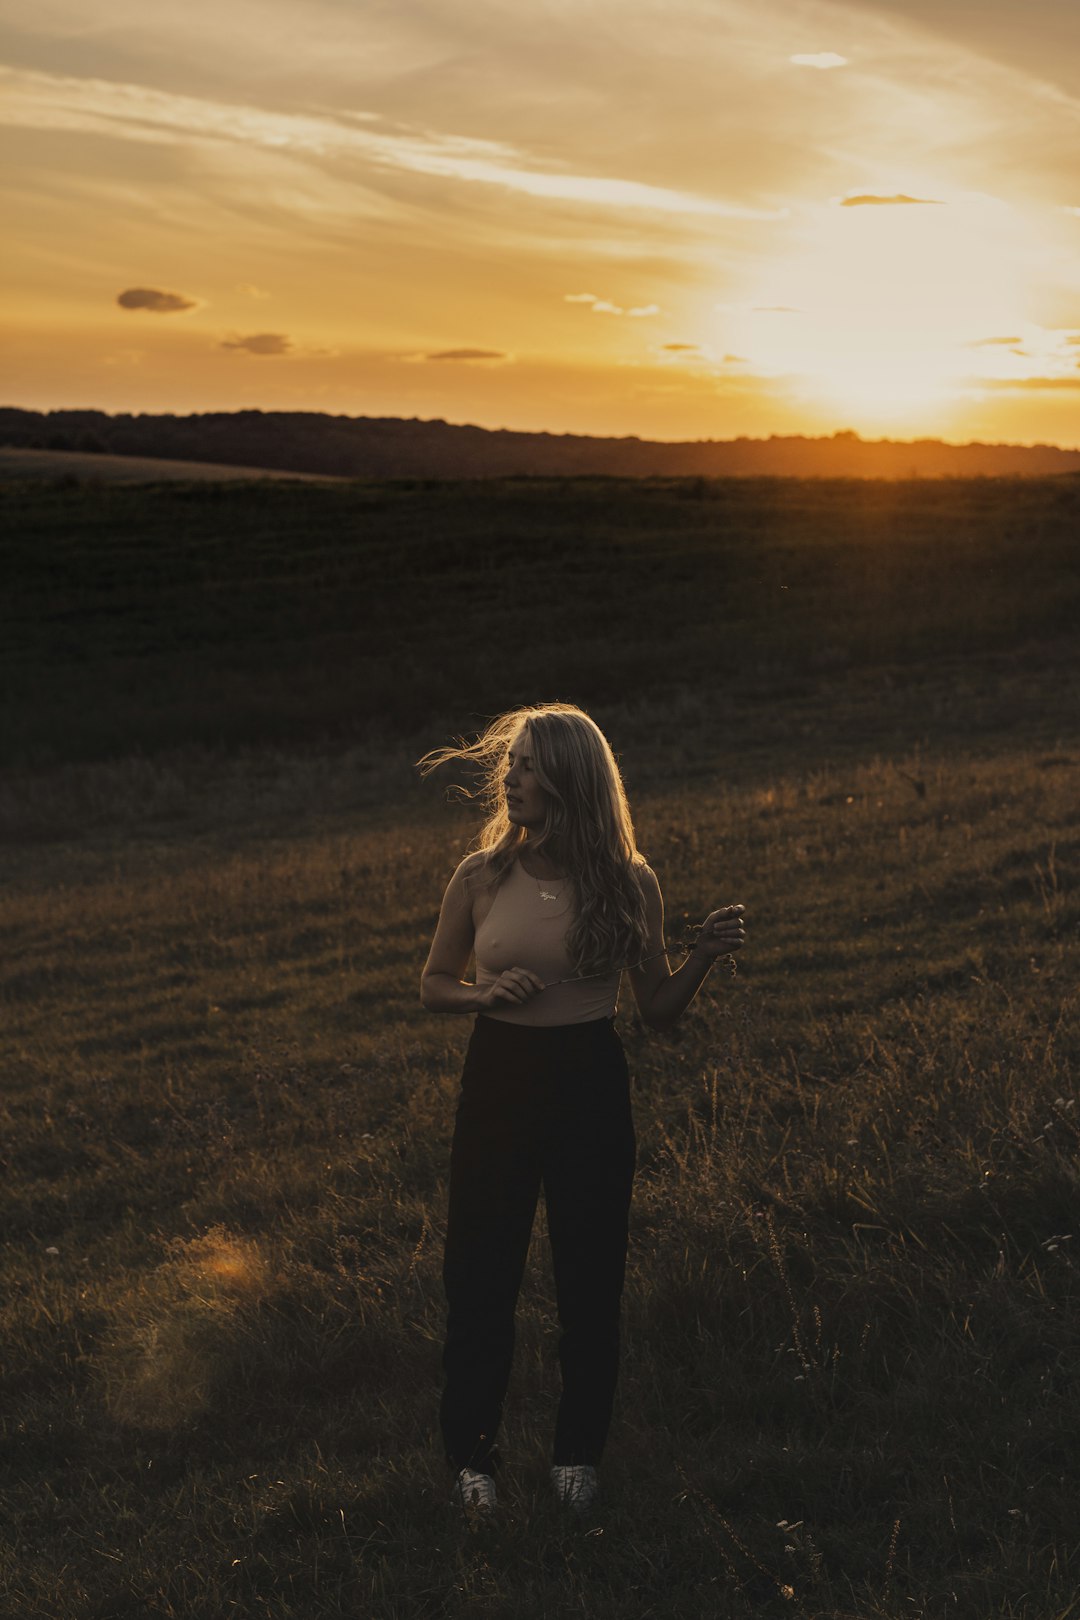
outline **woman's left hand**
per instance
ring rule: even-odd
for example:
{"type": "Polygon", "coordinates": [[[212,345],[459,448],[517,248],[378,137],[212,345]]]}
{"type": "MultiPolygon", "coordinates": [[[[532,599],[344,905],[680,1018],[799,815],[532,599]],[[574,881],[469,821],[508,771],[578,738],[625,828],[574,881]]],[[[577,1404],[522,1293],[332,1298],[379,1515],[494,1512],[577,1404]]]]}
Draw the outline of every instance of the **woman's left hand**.
{"type": "Polygon", "coordinates": [[[710,962],[739,950],[745,942],[746,935],[744,919],[745,907],[739,903],[714,910],[706,918],[699,931],[697,940],[691,953],[710,962]]]}

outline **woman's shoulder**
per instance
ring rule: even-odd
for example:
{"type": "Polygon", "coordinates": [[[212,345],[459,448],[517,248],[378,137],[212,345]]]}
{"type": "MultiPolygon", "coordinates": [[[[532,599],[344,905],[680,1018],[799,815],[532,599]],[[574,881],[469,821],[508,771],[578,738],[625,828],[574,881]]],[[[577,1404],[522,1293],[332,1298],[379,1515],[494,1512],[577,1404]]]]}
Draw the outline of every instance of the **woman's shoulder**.
{"type": "Polygon", "coordinates": [[[633,863],[632,869],[637,880],[647,894],[650,890],[659,890],[659,881],[655,872],[645,857],[639,855],[633,863]]]}
{"type": "Polygon", "coordinates": [[[477,882],[482,882],[490,875],[491,865],[491,856],[489,851],[474,851],[464,857],[459,863],[453,875],[452,883],[470,887],[477,882]]]}

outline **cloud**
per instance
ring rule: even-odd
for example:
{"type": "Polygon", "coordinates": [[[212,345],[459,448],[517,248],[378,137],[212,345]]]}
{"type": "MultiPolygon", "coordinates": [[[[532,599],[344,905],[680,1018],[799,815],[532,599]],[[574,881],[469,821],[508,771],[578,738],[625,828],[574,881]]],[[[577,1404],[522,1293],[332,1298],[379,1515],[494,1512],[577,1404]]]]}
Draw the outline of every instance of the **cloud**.
{"type": "Polygon", "coordinates": [[[198,301],[187,298],[183,295],[149,288],[130,288],[120,293],[116,301],[119,306],[132,310],[145,310],[156,313],[178,313],[198,307],[198,301]]]}
{"type": "Polygon", "coordinates": [[[723,359],[724,363],[742,364],[749,363],[747,358],[732,354],[724,354],[723,359]]]}
{"type": "Polygon", "coordinates": [[[996,378],[973,379],[974,386],[1002,391],[1016,390],[1029,391],[1060,390],[1071,390],[1080,389],[1080,372],[1074,376],[1038,377],[1026,377],[1014,379],[996,378]]]}
{"type": "Polygon", "coordinates": [[[508,360],[509,356],[506,352],[475,348],[457,348],[425,354],[424,359],[428,361],[485,362],[508,360]]]}
{"type": "Polygon", "coordinates": [[[262,333],[224,341],[219,346],[226,349],[240,350],[263,356],[279,356],[290,352],[293,347],[292,339],[286,335],[275,333],[262,333]]]}
{"type": "Polygon", "coordinates": [[[888,196],[872,194],[862,194],[841,199],[840,206],[845,207],[870,206],[921,205],[943,206],[941,199],[928,199],[913,197],[903,194],[888,196]]]}
{"type": "Polygon", "coordinates": [[[794,54],[788,60],[795,65],[825,70],[846,66],[849,59],[832,52],[823,52],[814,54],[794,54]]]}
{"type": "Polygon", "coordinates": [[[503,188],[539,199],[605,208],[758,221],[788,218],[789,209],[747,207],[702,194],[610,175],[580,174],[537,166],[536,160],[512,142],[459,136],[419,126],[381,120],[367,111],[325,115],[294,114],[248,104],[226,103],[166,92],[137,84],[0,67],[5,94],[0,106],[0,124],[35,129],[56,129],[173,146],[178,136],[266,150],[288,157],[328,162],[344,157],[365,161],[375,170],[405,172],[503,188]]]}
{"type": "Polygon", "coordinates": [[[791,306],[753,306],[751,313],[803,313],[799,308],[791,306]]]}
{"type": "Polygon", "coordinates": [[[1018,336],[1000,336],[971,341],[967,346],[974,348],[996,346],[1009,346],[1021,343],[1023,339],[1018,336]]]}
{"type": "Polygon", "coordinates": [[[660,306],[653,304],[626,308],[606,299],[602,299],[591,293],[564,294],[564,301],[591,306],[592,313],[635,318],[649,318],[660,313],[660,306]]]}
{"type": "Polygon", "coordinates": [[[690,353],[701,353],[699,345],[687,343],[669,343],[661,346],[664,352],[677,353],[685,352],[690,353]]]}

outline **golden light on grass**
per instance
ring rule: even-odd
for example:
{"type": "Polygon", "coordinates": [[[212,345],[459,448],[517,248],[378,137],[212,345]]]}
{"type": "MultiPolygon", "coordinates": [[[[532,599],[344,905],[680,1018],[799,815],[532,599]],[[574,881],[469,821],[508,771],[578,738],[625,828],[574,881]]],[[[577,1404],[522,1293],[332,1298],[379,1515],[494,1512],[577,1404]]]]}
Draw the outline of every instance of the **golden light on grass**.
{"type": "Polygon", "coordinates": [[[169,1243],[166,1261],[137,1288],[114,1303],[115,1327],[98,1363],[108,1409],[119,1422],[150,1429],[170,1429],[194,1419],[211,1407],[216,1393],[237,1370],[256,1325],[250,1320],[251,1309],[266,1297],[273,1279],[269,1262],[254,1240],[237,1236],[219,1226],[198,1237],[169,1243]]]}
{"type": "Polygon", "coordinates": [[[254,1239],[240,1237],[220,1227],[215,1227],[203,1236],[172,1245],[172,1267],[177,1280],[189,1294],[210,1303],[227,1305],[235,1301],[260,1299],[266,1295],[271,1281],[270,1264],[254,1239]]]}

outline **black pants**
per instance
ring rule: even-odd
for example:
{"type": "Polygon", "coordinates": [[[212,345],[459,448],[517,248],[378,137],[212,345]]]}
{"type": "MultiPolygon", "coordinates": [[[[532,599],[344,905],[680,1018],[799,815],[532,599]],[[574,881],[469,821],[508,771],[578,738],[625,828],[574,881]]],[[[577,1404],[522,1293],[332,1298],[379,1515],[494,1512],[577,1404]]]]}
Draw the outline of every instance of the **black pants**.
{"type": "Polygon", "coordinates": [[[554,1463],[598,1463],[610,1423],[618,1367],[619,1319],[635,1152],[625,1054],[611,1019],[538,1029],[477,1016],[467,1052],[453,1140],[444,1278],[449,1310],[443,1364],[446,1381],[439,1415],[447,1457],[453,1467],[491,1468],[512,1359],[515,1309],[541,1182],[544,1188],[561,1334],[559,1352],[563,1384],[554,1444],[554,1463]]]}

